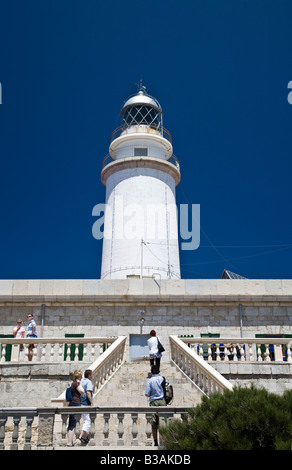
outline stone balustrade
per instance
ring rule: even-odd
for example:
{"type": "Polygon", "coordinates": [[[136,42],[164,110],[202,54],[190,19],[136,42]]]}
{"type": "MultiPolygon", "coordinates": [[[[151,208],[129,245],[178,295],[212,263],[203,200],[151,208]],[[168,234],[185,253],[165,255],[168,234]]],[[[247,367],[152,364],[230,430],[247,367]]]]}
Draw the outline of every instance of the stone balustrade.
{"type": "MultiPolygon", "coordinates": [[[[116,371],[121,365],[124,359],[125,347],[126,339],[125,335],[117,338],[113,339],[113,343],[109,346],[107,350],[102,353],[88,368],[92,371],[93,397],[100,390],[116,371]]],[[[65,391],[57,398],[53,398],[51,402],[66,405],[65,395],[65,391]]]]}
{"type": "MultiPolygon", "coordinates": [[[[153,446],[151,422],[153,409],[149,406],[144,408],[126,407],[86,407],[36,408],[0,408],[0,450],[26,450],[41,449],[48,450],[65,446],[67,442],[67,426],[69,414],[73,413],[77,421],[76,430],[77,445],[81,445],[78,440],[81,429],[82,413],[89,413],[91,420],[90,436],[89,446],[99,447],[120,446],[153,446]],[[57,416],[61,417],[61,429],[58,425],[57,416]],[[20,432],[20,423],[22,424],[20,432]]],[[[168,406],[154,410],[159,414],[161,426],[167,419],[182,418],[187,412],[187,408],[175,408],[168,406]]]]}
{"type": "Polygon", "coordinates": [[[28,362],[28,357],[29,345],[34,343],[33,356],[32,361],[48,362],[78,361],[83,360],[89,362],[93,361],[103,353],[117,338],[102,337],[82,338],[75,337],[73,338],[59,338],[53,337],[51,338],[36,338],[30,339],[26,338],[22,339],[10,338],[0,338],[1,363],[8,361],[15,362],[28,362]],[[6,352],[9,352],[8,357],[6,352]]]}
{"type": "Polygon", "coordinates": [[[264,363],[273,361],[288,365],[292,362],[291,353],[292,338],[201,338],[183,337],[181,338],[176,335],[170,335],[171,358],[181,371],[187,375],[205,394],[209,396],[217,391],[222,391],[225,389],[232,389],[231,383],[227,380],[209,364],[221,361],[227,362],[231,361],[245,363],[264,363]]]}
{"type": "Polygon", "coordinates": [[[186,345],[182,340],[182,339],[175,335],[171,335],[170,339],[171,359],[183,373],[189,377],[192,381],[205,395],[209,396],[216,392],[221,392],[227,389],[232,390],[234,386],[227,380],[200,356],[186,345]]]}
{"type": "Polygon", "coordinates": [[[280,362],[292,362],[292,338],[220,338],[206,338],[180,337],[180,340],[186,344],[195,352],[209,362],[217,361],[252,362],[264,361],[267,362],[275,361],[280,362]]]}

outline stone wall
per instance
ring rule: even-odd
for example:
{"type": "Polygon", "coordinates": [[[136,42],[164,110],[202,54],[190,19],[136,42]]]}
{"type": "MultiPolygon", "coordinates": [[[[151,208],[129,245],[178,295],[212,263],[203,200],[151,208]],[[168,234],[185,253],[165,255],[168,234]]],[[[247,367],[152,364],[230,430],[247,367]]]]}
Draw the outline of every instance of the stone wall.
{"type": "Polygon", "coordinates": [[[212,366],[235,386],[246,386],[250,387],[252,384],[258,388],[266,388],[269,392],[281,395],[284,391],[292,389],[291,375],[292,371],[292,364],[284,363],[280,364],[271,362],[247,363],[212,362],[212,366]]]}
{"type": "MultiPolygon", "coordinates": [[[[292,280],[179,280],[129,279],[120,280],[0,280],[0,334],[11,335],[18,318],[22,318],[23,324],[27,325],[27,314],[32,312],[37,323],[39,337],[63,337],[67,333],[83,334],[87,337],[104,337],[147,333],[154,328],[160,336],[165,347],[164,360],[168,360],[169,343],[168,338],[171,334],[199,336],[204,333],[219,333],[223,337],[241,337],[241,319],[243,337],[252,338],[257,334],[292,334],[292,280]],[[141,323],[141,310],[145,311],[144,324],[141,323]]],[[[0,406],[50,406],[46,399],[59,396],[71,378],[72,370],[80,366],[73,363],[51,364],[9,364],[1,363],[0,368],[0,406]]],[[[232,380],[250,382],[252,374],[255,379],[258,375],[254,372],[248,374],[236,372],[231,369],[222,373],[232,380]]],[[[286,372],[282,377],[279,367],[277,374],[272,377],[274,384],[288,380],[286,372]]],[[[268,380],[269,373],[260,376],[258,382],[268,380]]],[[[128,357],[129,340],[127,341],[126,361],[128,357]]],[[[85,370],[88,364],[83,364],[81,368],[85,370]]]]}
{"type": "Polygon", "coordinates": [[[147,334],[154,328],[166,345],[170,334],[199,336],[205,333],[218,333],[226,337],[241,337],[241,321],[243,337],[253,337],[257,334],[292,334],[292,280],[180,280],[128,279],[125,280],[0,280],[0,334],[11,334],[18,318],[22,318],[27,326],[27,314],[32,312],[37,323],[39,337],[63,337],[67,333],[83,334],[87,337],[116,336],[142,333],[147,334]],[[145,311],[144,324],[141,323],[141,310],[145,311]]]}
{"type": "Polygon", "coordinates": [[[68,384],[72,382],[72,374],[75,369],[86,370],[90,364],[85,362],[71,363],[59,363],[27,363],[23,364],[15,363],[4,363],[0,364],[0,407],[52,407],[51,398],[56,398],[64,391],[68,384]]]}

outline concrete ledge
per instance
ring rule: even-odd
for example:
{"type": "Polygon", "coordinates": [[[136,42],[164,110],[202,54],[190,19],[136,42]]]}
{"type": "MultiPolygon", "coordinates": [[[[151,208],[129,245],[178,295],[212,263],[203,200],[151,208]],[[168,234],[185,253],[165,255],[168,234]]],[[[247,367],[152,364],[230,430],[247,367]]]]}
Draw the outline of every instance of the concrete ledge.
{"type": "Polygon", "coordinates": [[[219,302],[226,301],[242,302],[249,301],[292,302],[292,280],[253,280],[241,279],[229,280],[225,279],[213,280],[197,279],[163,280],[159,281],[147,278],[146,279],[97,280],[0,280],[0,303],[15,302],[86,302],[112,302],[122,301],[123,303],[141,301],[153,302],[163,300],[164,302],[209,301],[219,302]]]}
{"type": "Polygon", "coordinates": [[[214,362],[210,363],[217,371],[223,375],[241,375],[264,376],[287,376],[287,377],[291,376],[292,370],[292,363],[274,362],[235,362],[232,361],[228,362],[214,362]]]}

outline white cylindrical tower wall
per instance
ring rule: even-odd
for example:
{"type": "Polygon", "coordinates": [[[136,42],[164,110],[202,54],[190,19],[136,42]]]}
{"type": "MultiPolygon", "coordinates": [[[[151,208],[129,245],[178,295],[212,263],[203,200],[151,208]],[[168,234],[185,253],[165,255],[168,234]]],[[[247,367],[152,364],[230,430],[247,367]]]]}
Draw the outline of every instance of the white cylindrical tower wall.
{"type": "Polygon", "coordinates": [[[175,182],[173,177],[167,173],[158,169],[140,167],[121,170],[109,176],[106,186],[106,196],[107,212],[105,218],[105,230],[103,244],[102,271],[101,277],[105,279],[125,278],[130,275],[143,276],[151,276],[157,272],[162,278],[180,278],[180,272],[178,242],[177,212],[175,196],[175,182]]]}

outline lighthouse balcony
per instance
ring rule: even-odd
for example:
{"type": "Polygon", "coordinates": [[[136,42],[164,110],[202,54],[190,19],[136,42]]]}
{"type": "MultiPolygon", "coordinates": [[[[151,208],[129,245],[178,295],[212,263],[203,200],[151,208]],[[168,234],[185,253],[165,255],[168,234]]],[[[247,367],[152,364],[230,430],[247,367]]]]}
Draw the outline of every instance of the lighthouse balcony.
{"type": "Polygon", "coordinates": [[[143,133],[161,136],[167,140],[172,144],[172,138],[171,134],[167,129],[162,126],[146,125],[135,125],[129,126],[125,125],[121,125],[114,130],[111,135],[110,140],[111,144],[114,140],[123,135],[128,135],[139,134],[143,133]]]}
{"type": "Polygon", "coordinates": [[[109,152],[103,159],[102,164],[102,170],[109,165],[117,162],[118,161],[123,161],[132,160],[130,161],[141,160],[154,161],[161,160],[161,161],[169,164],[174,166],[176,170],[180,173],[180,164],[178,159],[173,153],[169,159],[158,158],[157,156],[132,156],[130,155],[126,157],[118,159],[114,158],[109,152]]]}

